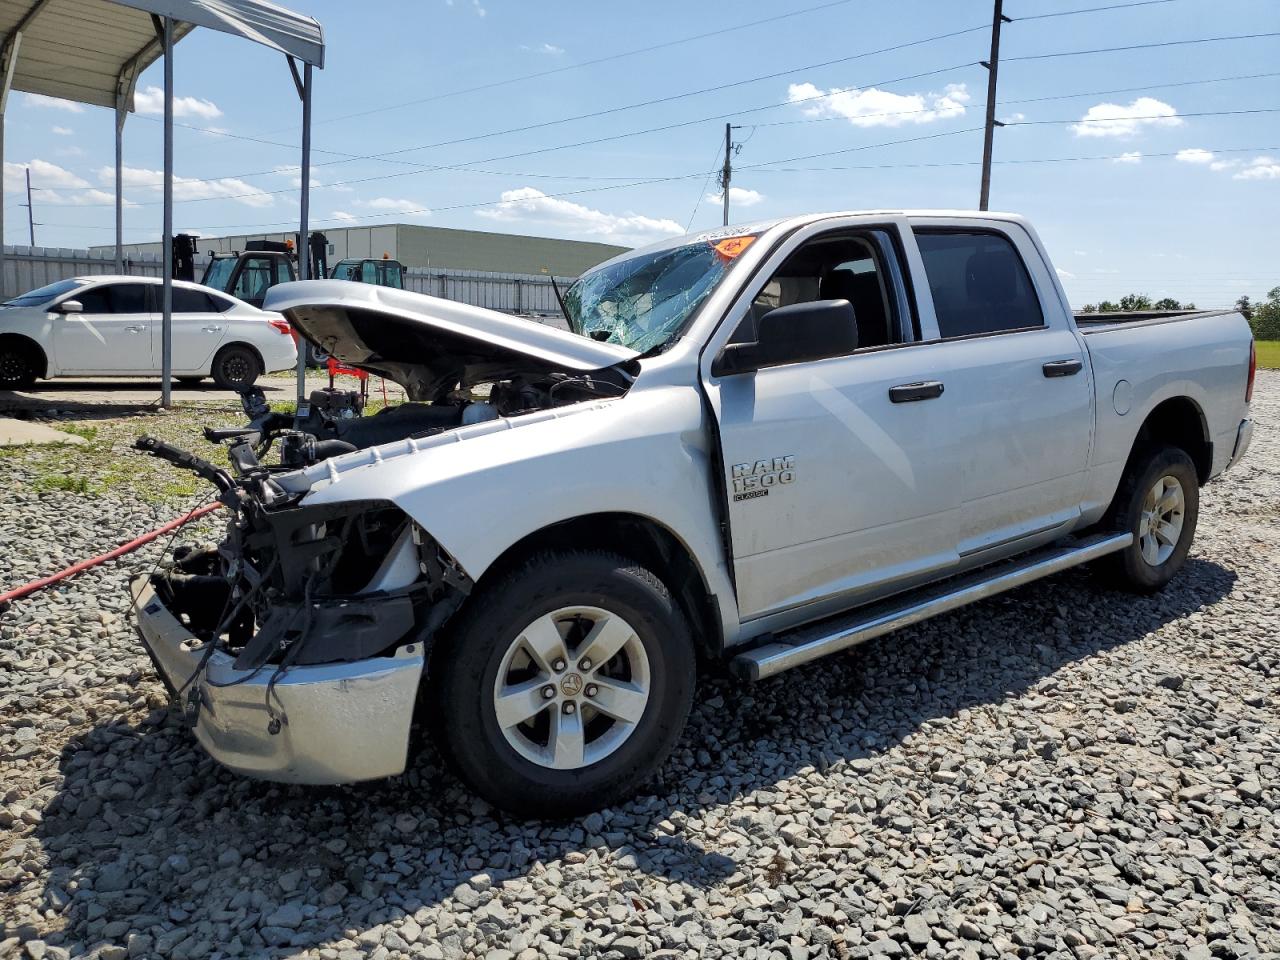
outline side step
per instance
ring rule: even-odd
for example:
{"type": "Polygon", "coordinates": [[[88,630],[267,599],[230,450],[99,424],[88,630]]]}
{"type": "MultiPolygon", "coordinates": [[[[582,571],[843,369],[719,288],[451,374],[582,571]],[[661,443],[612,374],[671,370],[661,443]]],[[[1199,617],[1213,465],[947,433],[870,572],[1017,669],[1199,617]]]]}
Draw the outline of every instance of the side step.
{"type": "Polygon", "coordinates": [[[759,680],[896,630],[1129,547],[1134,538],[1130,533],[1097,535],[1063,545],[1046,547],[1023,556],[953,578],[925,591],[898,596],[779,635],[774,642],[739,654],[729,663],[734,672],[747,679],[759,680]]]}

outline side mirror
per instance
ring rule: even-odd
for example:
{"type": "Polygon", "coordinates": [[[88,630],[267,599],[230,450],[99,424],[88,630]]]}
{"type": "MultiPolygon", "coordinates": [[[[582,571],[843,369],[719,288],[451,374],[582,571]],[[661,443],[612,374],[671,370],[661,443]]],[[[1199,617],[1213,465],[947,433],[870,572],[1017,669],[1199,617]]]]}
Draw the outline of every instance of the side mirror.
{"type": "Polygon", "coordinates": [[[766,367],[815,360],[849,353],[857,349],[858,339],[855,310],[848,301],[842,299],[814,301],[793,304],[771,310],[760,319],[757,340],[751,343],[732,344],[724,347],[713,363],[710,371],[714,377],[750,372],[766,367]]]}
{"type": "Polygon", "coordinates": [[[56,312],[64,314],[78,314],[83,312],[83,306],[80,301],[73,299],[69,299],[61,302],[54,308],[56,312]]]}

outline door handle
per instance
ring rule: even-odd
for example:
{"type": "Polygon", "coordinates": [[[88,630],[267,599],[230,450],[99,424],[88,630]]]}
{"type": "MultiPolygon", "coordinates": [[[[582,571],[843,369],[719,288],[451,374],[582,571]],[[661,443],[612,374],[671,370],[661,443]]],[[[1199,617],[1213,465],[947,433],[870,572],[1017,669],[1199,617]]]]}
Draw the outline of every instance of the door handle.
{"type": "Polygon", "coordinates": [[[140,333],[145,331],[146,329],[145,325],[129,325],[124,328],[125,331],[131,333],[140,333]]]}
{"type": "Polygon", "coordinates": [[[944,391],[944,384],[939,381],[926,381],[894,386],[889,389],[890,400],[894,403],[914,402],[939,397],[944,391]]]}
{"type": "Polygon", "coordinates": [[[221,332],[222,326],[212,325],[203,327],[203,332],[212,333],[216,333],[221,332]]]}
{"type": "Polygon", "coordinates": [[[1043,375],[1047,378],[1063,377],[1075,375],[1081,371],[1083,365],[1080,359],[1075,358],[1048,362],[1042,365],[1043,375]]]}

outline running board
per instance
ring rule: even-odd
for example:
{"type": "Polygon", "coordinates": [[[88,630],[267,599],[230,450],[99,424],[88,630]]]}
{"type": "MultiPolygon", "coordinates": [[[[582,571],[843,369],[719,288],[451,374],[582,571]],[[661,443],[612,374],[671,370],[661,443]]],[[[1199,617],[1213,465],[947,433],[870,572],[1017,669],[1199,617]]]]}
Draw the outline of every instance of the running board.
{"type": "Polygon", "coordinates": [[[802,627],[776,638],[772,643],[742,653],[733,658],[730,665],[735,673],[750,680],[764,679],[791,668],[852,647],[873,638],[1124,549],[1134,541],[1132,533],[1095,535],[1066,545],[1051,546],[947,581],[931,589],[900,596],[802,627]]]}

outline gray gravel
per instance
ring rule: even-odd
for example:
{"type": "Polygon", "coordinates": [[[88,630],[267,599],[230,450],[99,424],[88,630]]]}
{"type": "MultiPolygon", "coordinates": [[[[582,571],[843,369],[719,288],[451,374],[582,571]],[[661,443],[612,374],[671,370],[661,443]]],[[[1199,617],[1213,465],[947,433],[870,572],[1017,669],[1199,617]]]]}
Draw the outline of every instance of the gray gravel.
{"type": "MultiPolygon", "coordinates": [[[[1185,572],[1158,598],[1104,593],[1079,571],[964,610],[752,688],[716,677],[703,681],[686,738],[648,794],[606,812],[556,826],[517,823],[464,793],[427,746],[403,778],[348,789],[285,788],[244,780],[216,768],[166,710],[163,693],[124,616],[126,574],[156,557],[159,546],[16,605],[0,626],[0,956],[197,957],[644,958],[987,957],[1175,957],[1189,960],[1280,955],[1280,716],[1276,713],[1280,679],[1280,373],[1260,372],[1254,412],[1261,425],[1248,461],[1204,493],[1200,533],[1185,572]]],[[[186,501],[144,503],[110,494],[32,493],[21,457],[1,457],[0,584],[25,580],[173,516],[186,501]]]]}

